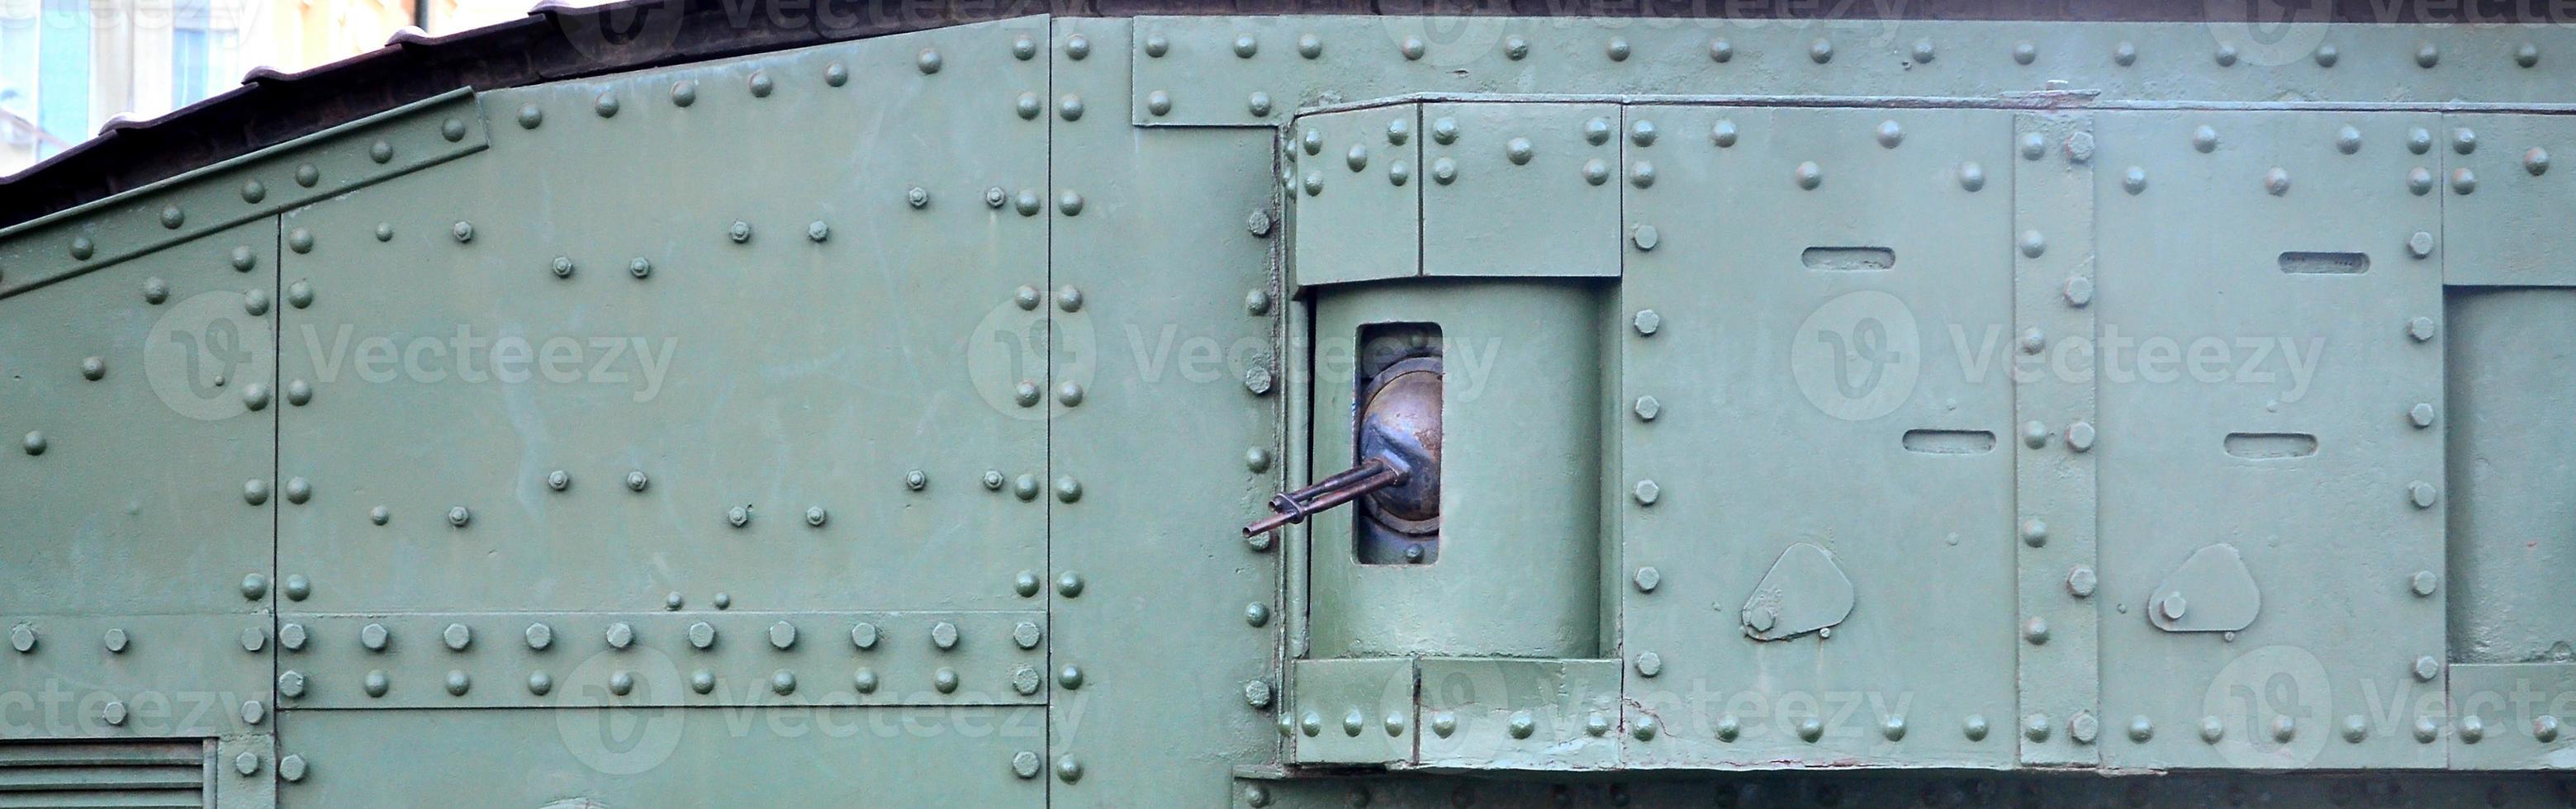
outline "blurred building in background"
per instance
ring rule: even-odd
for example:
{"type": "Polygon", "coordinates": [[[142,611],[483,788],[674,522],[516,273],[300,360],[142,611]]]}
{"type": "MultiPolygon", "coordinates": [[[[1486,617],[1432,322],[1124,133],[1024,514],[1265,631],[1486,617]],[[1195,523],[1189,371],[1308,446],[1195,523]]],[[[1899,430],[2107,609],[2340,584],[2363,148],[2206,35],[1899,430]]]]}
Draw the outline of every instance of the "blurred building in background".
{"type": "Polygon", "coordinates": [[[114,116],[150,118],[229,90],[253,67],[295,71],[380,47],[402,26],[417,25],[436,35],[506,20],[526,13],[533,0],[0,0],[0,176],[18,171],[93,135],[114,116]]]}

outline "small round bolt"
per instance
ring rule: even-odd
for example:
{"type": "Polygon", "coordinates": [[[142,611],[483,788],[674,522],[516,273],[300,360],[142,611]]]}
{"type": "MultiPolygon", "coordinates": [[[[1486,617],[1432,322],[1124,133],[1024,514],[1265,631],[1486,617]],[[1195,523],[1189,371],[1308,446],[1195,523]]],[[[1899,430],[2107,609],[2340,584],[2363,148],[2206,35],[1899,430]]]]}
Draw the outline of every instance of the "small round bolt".
{"type": "Polygon", "coordinates": [[[2028,65],[2035,63],[2037,51],[2034,43],[2025,40],[2015,43],[2011,51],[2011,57],[2017,64],[2028,65]]]}
{"type": "Polygon", "coordinates": [[[2430,256],[2435,246],[2435,239],[2429,232],[2417,231],[2408,238],[2407,249],[2411,257],[2422,259],[2430,256]]]}
{"type": "Polygon", "coordinates": [[[1638,312],[1632,319],[1632,327],[1642,336],[1651,336],[1659,330],[1661,322],[1660,315],[1650,308],[1638,312]]]}
{"type": "Polygon", "coordinates": [[[2098,576],[2090,565],[2076,565],[2070,572],[2067,578],[2067,588],[2070,594],[2077,598],[2088,598],[2095,592],[2098,585],[2098,576]]]}
{"type": "Polygon", "coordinates": [[[442,631],[442,638],[445,645],[452,651],[464,651],[471,644],[471,629],[462,623],[451,623],[442,631]]]}
{"type": "Polygon", "coordinates": [[[2429,570],[2421,570],[2410,577],[2410,589],[2417,597],[2430,597],[2437,591],[2439,582],[2439,575],[2429,570]]]}
{"type": "Polygon", "coordinates": [[[1882,147],[1892,149],[1900,145],[1903,139],[1903,132],[1901,126],[1892,119],[1879,124],[1876,130],[1876,140],[1882,147]]]}
{"type": "Polygon", "coordinates": [[[1659,400],[1655,397],[1650,395],[1639,396],[1634,402],[1633,411],[1641,421],[1653,421],[1660,416],[1661,406],[1659,400]]]}
{"type": "Polygon", "coordinates": [[[2212,127],[2204,125],[2196,128],[2193,133],[2191,142],[2195,150],[2205,153],[2213,152],[2219,142],[2218,134],[2212,127]]]}
{"type": "Polygon", "coordinates": [[[821,527],[825,525],[829,516],[827,510],[820,506],[812,506],[805,511],[805,522],[812,527],[821,527]]]}
{"type": "Polygon", "coordinates": [[[2046,156],[2048,150],[2046,137],[2040,133],[2032,132],[2023,134],[2019,139],[2019,152],[2025,160],[2038,160],[2046,156]]]}
{"type": "Polygon", "coordinates": [[[1986,174],[1980,164],[1974,161],[1961,163],[1957,171],[1959,183],[1962,189],[1973,193],[1981,190],[1986,182],[1986,174]]]}
{"type": "Polygon", "coordinates": [[[1641,480],[1632,487],[1632,493],[1637,503],[1643,506],[1651,506],[1659,499],[1660,487],[1654,480],[1641,480]]]}
{"type": "Polygon", "coordinates": [[[1078,597],[1083,591],[1085,587],[1085,579],[1076,571],[1066,571],[1057,576],[1056,587],[1058,594],[1068,598],[1078,597]]]}

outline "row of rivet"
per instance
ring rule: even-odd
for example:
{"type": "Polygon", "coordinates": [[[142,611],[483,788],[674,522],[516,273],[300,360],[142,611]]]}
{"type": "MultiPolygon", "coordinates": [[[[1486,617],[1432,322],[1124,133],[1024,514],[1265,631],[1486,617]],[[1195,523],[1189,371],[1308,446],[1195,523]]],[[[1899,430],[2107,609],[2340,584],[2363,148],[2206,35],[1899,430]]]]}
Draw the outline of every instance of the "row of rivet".
{"type": "MultiPolygon", "coordinates": [[[[89,261],[97,255],[99,246],[91,235],[81,234],[73,237],[67,245],[69,255],[77,261],[89,261]]],[[[174,203],[164,205],[158,212],[157,220],[164,229],[175,230],[185,225],[188,215],[184,208],[174,203]]],[[[322,178],[319,168],[310,162],[302,162],[293,168],[291,173],[294,184],[307,189],[316,187],[322,178]]],[[[266,200],[268,187],[258,179],[245,180],[237,193],[245,205],[258,205],[266,200]]],[[[369,144],[368,159],[379,165],[389,164],[396,152],[389,141],[379,138],[369,144]]],[[[443,120],[440,129],[441,137],[451,143],[461,142],[469,130],[463,121],[451,117],[443,120]]],[[[235,253],[236,267],[247,271],[248,267],[242,265],[246,251],[238,248],[235,253]]]]}
{"type": "MultiPolygon", "coordinates": [[[[1169,116],[1174,106],[1169,90],[1158,89],[1147,92],[1147,111],[1156,117],[1169,116]]],[[[1255,117],[1267,117],[1275,107],[1267,92],[1255,92],[1246,97],[1246,111],[1255,117]]],[[[1835,53],[1832,41],[1817,37],[1807,47],[1807,56],[1818,65],[1830,62],[1835,53]]],[[[1722,38],[1710,41],[1707,52],[1714,63],[1731,63],[1737,51],[1730,41],[1722,38]]],[[[1420,37],[1405,37],[1398,45],[1398,52],[1409,61],[1417,61],[1427,54],[1428,46],[1420,37]]],[[[2010,59],[2023,66],[2035,64],[2039,54],[2036,44],[2023,40],[2010,49],[2010,59]]],[[[1530,51],[1527,39],[1514,34],[1502,43],[1504,55],[1515,62],[1526,58],[1530,51]]],[[[1634,50],[1625,38],[1614,37],[1605,45],[1604,54],[1612,62],[1625,62],[1634,50]]],[[[1930,39],[1917,39],[1909,53],[1915,63],[1931,63],[1938,51],[1930,39]]],[[[1308,60],[1319,59],[1324,51],[1320,38],[1308,33],[1299,39],[1299,54],[1308,60]]],[[[1239,58],[1252,59],[1258,52],[1258,40],[1246,33],[1233,40],[1232,50],[1239,58]]],[[[2113,62],[2124,67],[2133,65],[2139,55],[2135,45],[2124,41],[2113,47],[2113,62]]],[[[2527,69],[2538,63],[2538,46],[2525,42],[2512,54],[2516,64],[2527,69]]],[[[1147,36],[1143,48],[1148,57],[1160,58],[1168,54],[1169,40],[1160,34],[1147,36]]],[[[2316,64],[2329,68],[2337,64],[2341,55],[2335,45],[2321,45],[2313,54],[2316,64]]],[[[2439,62],[2439,48],[2428,43],[2421,46],[2414,56],[2418,66],[2430,69],[2439,62]]],[[[2223,43],[2213,53],[2213,60],[2221,67],[2233,67],[2239,59],[2236,47],[2223,43]]],[[[1078,112],[1068,116],[1067,121],[1079,116],[1078,112]]],[[[1034,108],[1024,101],[1023,110],[1034,108]]]]}
{"type": "MultiPolygon", "coordinates": [[[[1037,669],[1032,666],[1019,666],[1011,677],[1013,691],[1023,696],[1033,696],[1042,684],[1037,669]]],[[[384,698],[393,686],[391,675],[382,669],[367,671],[362,680],[362,690],[369,698],[384,698]]],[[[307,678],[300,672],[288,669],[278,677],[277,690],[281,696],[292,699],[302,697],[308,689],[307,678]]],[[[639,682],[631,671],[616,670],[602,680],[610,693],[617,696],[631,695],[639,682]]],[[[932,673],[931,683],[934,690],[942,694],[954,694],[961,685],[960,676],[953,667],[939,666],[932,673]]],[[[881,678],[872,668],[861,666],[854,671],[850,681],[857,694],[873,694],[881,687],[881,678]]],[[[472,690],[472,676],[462,670],[450,669],[443,679],[443,689],[453,697],[464,697],[472,690]]],[[[795,693],[800,684],[795,672],[779,668],[766,680],[771,691],[782,696],[795,693]]],[[[694,669],[689,676],[689,688],[702,695],[714,693],[718,681],[714,673],[705,669],[694,669]]],[[[526,686],[531,695],[548,695],[556,685],[552,675],[544,671],[534,671],[526,679],[526,686]]]]}

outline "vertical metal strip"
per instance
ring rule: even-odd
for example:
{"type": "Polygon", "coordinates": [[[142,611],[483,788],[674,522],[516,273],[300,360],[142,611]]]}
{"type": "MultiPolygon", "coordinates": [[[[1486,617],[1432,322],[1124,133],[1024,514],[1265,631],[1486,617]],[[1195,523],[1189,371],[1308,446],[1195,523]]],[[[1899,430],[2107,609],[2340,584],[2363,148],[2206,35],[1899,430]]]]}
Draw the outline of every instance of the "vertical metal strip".
{"type": "Polygon", "coordinates": [[[2028,112],[2015,115],[2014,338],[2011,371],[2014,386],[2017,573],[2017,674],[2021,763],[2040,767],[2099,764],[2099,632],[2095,600],[2097,496],[2093,443],[2097,437],[2094,357],[2093,136],[2089,112],[2028,112]]]}

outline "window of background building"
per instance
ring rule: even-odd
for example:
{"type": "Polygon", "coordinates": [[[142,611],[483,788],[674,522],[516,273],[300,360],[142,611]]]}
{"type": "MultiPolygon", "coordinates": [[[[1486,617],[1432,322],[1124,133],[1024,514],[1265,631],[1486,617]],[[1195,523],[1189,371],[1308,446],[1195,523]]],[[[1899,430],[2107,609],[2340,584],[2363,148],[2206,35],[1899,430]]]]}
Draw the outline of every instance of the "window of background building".
{"type": "Polygon", "coordinates": [[[210,0],[178,0],[174,7],[171,53],[171,107],[176,108],[201,100],[211,94],[215,56],[224,34],[211,28],[210,0]]]}
{"type": "MultiPolygon", "coordinates": [[[[42,129],[62,141],[75,142],[86,138],[89,122],[91,37],[93,24],[89,0],[41,0],[41,14],[36,30],[36,121],[42,129]]],[[[58,151],[62,147],[49,143],[39,143],[37,153],[40,158],[58,151]]]]}

